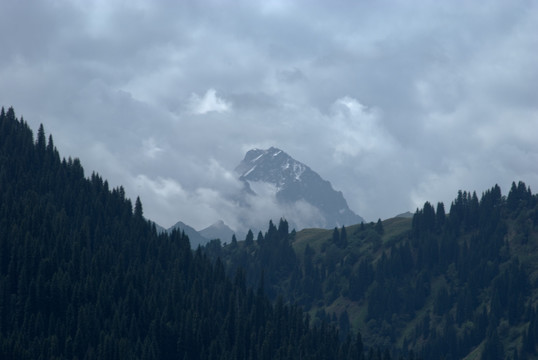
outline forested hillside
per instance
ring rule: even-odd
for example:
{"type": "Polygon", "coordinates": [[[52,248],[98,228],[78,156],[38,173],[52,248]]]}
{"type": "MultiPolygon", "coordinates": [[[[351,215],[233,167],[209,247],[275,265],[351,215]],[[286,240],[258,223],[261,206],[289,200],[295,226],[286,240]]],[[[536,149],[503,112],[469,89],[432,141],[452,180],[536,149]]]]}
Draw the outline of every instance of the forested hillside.
{"type": "MultiPolygon", "coordinates": [[[[364,356],[360,336],[340,341],[337,330],[323,322],[313,326],[299,307],[284,305],[281,300],[272,305],[264,293],[263,284],[256,290],[246,286],[245,271],[238,271],[231,281],[226,277],[223,264],[218,261],[211,263],[201,251],[192,252],[187,237],[179,233],[157,234],[155,227],[143,217],[142,204],[138,198],[133,205],[122,187],[110,189],[108,183],[95,173],[86,179],[79,159],[61,159],[51,136],[47,138],[41,125],[34,140],[32,131],[22,118],[17,120],[13,108],[1,109],[0,120],[0,359],[335,359],[356,359],[364,356]]],[[[380,358],[379,351],[370,351],[370,358],[380,358]]]]}
{"type": "Polygon", "coordinates": [[[225,247],[217,240],[193,252],[185,235],[180,233],[158,234],[153,224],[144,218],[141,199],[131,203],[122,187],[110,189],[108,183],[95,173],[86,178],[79,159],[62,159],[41,125],[35,138],[27,123],[11,109],[0,111],[0,359],[132,359],[368,359],[387,360],[392,358],[457,359],[537,359],[538,321],[538,198],[523,182],[515,183],[505,197],[496,185],[479,196],[461,190],[446,212],[444,205],[425,203],[411,219],[399,218],[327,230],[313,229],[290,231],[287,221],[269,222],[267,232],[231,240],[225,247]]]}
{"type": "Polygon", "coordinates": [[[234,241],[223,247],[217,240],[207,245],[205,251],[210,257],[223,259],[229,272],[242,266],[250,276],[246,281],[253,283],[260,272],[265,272],[266,292],[273,297],[281,295],[290,303],[298,303],[310,312],[314,323],[329,320],[339,328],[341,337],[351,331],[360,331],[367,346],[381,346],[404,352],[411,349],[426,359],[516,359],[537,358],[536,347],[538,332],[537,309],[538,285],[538,199],[524,183],[513,184],[507,196],[503,196],[498,185],[484,192],[480,198],[473,192],[460,191],[447,212],[442,202],[434,206],[427,202],[422,209],[418,209],[412,219],[396,218],[381,222],[344,227],[331,231],[311,229],[288,233],[287,223],[282,219],[277,229],[271,222],[267,233],[258,233],[256,242],[252,233],[243,241],[234,241]]]}

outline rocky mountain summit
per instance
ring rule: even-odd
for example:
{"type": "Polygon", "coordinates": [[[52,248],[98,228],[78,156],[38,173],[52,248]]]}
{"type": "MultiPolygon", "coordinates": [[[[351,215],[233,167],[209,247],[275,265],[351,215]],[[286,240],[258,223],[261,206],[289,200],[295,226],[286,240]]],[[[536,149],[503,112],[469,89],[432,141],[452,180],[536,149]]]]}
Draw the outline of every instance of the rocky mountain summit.
{"type": "Polygon", "coordinates": [[[302,201],[307,203],[319,211],[321,218],[309,226],[331,228],[336,226],[349,225],[360,223],[363,219],[352,211],[348,206],[342,192],[334,190],[330,182],[325,180],[308,166],[296,160],[280,149],[273,147],[266,150],[260,149],[253,149],[247,152],[244,158],[235,170],[239,175],[239,179],[245,182],[245,191],[251,194],[255,194],[251,184],[259,182],[268,183],[276,187],[276,198],[280,204],[292,204],[302,201]]]}

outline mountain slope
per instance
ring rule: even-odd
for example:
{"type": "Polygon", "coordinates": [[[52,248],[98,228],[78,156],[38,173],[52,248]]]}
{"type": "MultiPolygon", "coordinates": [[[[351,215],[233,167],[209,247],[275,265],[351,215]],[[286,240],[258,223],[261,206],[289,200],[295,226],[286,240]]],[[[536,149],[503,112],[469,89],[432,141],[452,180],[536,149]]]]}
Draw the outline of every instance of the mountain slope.
{"type": "Polygon", "coordinates": [[[239,266],[247,269],[247,283],[264,271],[268,294],[301,304],[310,313],[314,323],[329,319],[339,327],[341,335],[359,329],[367,346],[380,346],[414,351],[427,359],[492,359],[537,358],[538,310],[538,195],[533,195],[524,183],[513,184],[507,196],[503,196],[498,185],[484,192],[480,200],[475,193],[459,192],[446,215],[443,203],[434,207],[428,202],[410,218],[398,217],[375,223],[356,225],[335,230],[307,229],[289,234],[285,222],[258,237],[257,241],[247,240],[218,249],[213,247],[206,250],[210,257],[219,256],[231,271],[239,266]]]}
{"type": "Polygon", "coordinates": [[[278,303],[271,305],[261,288],[256,292],[246,286],[243,273],[239,272],[232,283],[226,276],[222,263],[211,264],[200,251],[192,253],[188,238],[177,231],[158,234],[155,225],[144,219],[142,204],[138,198],[132,205],[122,187],[109,189],[107,181],[95,174],[86,179],[79,159],[61,160],[51,138],[46,139],[43,127],[38,129],[36,141],[27,123],[16,118],[12,107],[6,113],[2,107],[0,120],[0,359],[251,359],[335,358],[349,359],[362,349],[360,338],[351,342],[339,342],[336,330],[326,324],[313,328],[299,308],[278,303]]]}
{"type": "Polygon", "coordinates": [[[244,158],[235,170],[247,186],[247,191],[253,193],[250,184],[257,182],[269,183],[276,187],[276,196],[278,201],[283,204],[291,204],[301,201],[305,201],[319,210],[322,217],[320,222],[309,225],[330,228],[346,224],[350,225],[360,223],[363,219],[350,210],[341,192],[334,190],[329,182],[323,179],[315,172],[304,164],[294,159],[280,149],[272,147],[266,150],[256,149],[248,151],[244,158]]]}

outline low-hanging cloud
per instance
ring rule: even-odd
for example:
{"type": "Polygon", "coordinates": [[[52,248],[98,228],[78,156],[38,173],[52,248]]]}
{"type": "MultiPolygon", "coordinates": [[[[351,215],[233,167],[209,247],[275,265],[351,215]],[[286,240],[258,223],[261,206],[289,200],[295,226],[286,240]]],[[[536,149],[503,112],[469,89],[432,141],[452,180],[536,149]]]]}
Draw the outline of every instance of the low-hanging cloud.
{"type": "Polygon", "coordinates": [[[203,97],[201,97],[196,94],[192,94],[189,100],[190,110],[195,114],[202,115],[212,111],[217,112],[228,112],[231,108],[231,104],[228,102],[218,97],[216,93],[216,90],[211,88],[207,91],[203,97]]]}
{"type": "Polygon", "coordinates": [[[368,109],[358,101],[348,96],[335,100],[333,107],[333,112],[328,120],[333,124],[334,139],[336,144],[334,149],[335,155],[339,158],[343,156],[357,157],[375,153],[382,153],[391,152],[394,146],[394,141],[389,133],[386,131],[381,123],[381,116],[373,109],[368,109]]]}

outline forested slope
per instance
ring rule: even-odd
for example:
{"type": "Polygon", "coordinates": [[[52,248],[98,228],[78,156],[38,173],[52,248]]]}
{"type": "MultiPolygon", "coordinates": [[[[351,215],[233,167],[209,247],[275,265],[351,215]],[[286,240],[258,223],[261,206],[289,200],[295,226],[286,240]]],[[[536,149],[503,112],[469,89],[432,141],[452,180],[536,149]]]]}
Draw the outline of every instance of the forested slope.
{"type": "Polygon", "coordinates": [[[325,324],[312,326],[299,308],[269,301],[261,287],[256,291],[246,287],[244,272],[239,271],[233,281],[226,278],[222,263],[209,261],[201,251],[192,252],[187,237],[180,233],[158,234],[153,226],[143,218],[142,204],[138,198],[133,206],[122,188],[109,189],[108,183],[95,173],[87,179],[78,159],[61,160],[51,137],[46,137],[43,127],[39,128],[36,139],[23,119],[17,119],[12,108],[6,111],[2,108],[0,115],[0,359],[308,359],[357,358],[362,350],[360,339],[341,342],[335,329],[325,324]]]}
{"type": "Polygon", "coordinates": [[[311,229],[288,233],[286,222],[282,219],[277,229],[271,222],[268,233],[258,235],[255,242],[252,235],[244,241],[234,242],[223,247],[216,241],[205,246],[211,258],[221,258],[230,272],[237,267],[245,267],[252,283],[260,272],[265,272],[267,293],[273,296],[282,296],[291,303],[298,303],[310,312],[314,323],[328,320],[339,327],[341,336],[353,331],[361,331],[366,346],[381,346],[403,354],[412,349],[426,359],[506,359],[537,358],[536,347],[538,332],[537,310],[538,288],[538,199],[524,183],[513,184],[507,196],[503,196],[498,185],[486,191],[479,197],[473,192],[459,191],[447,214],[443,203],[434,206],[427,202],[411,219],[397,218],[332,230],[311,229]]]}

